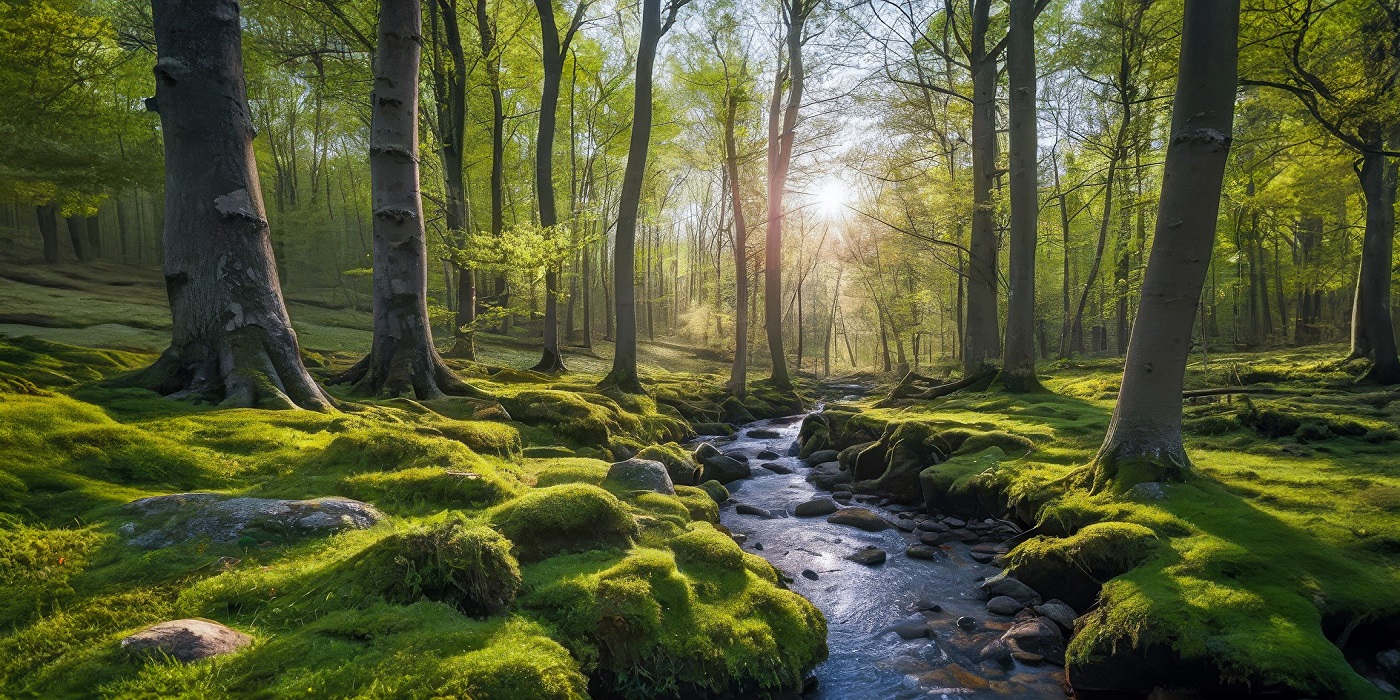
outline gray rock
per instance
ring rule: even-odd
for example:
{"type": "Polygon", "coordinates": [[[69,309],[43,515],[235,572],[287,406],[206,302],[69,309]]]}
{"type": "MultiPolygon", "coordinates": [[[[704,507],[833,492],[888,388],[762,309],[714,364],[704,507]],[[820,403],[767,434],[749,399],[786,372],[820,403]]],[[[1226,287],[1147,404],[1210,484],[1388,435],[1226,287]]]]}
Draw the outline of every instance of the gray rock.
{"type": "Polygon", "coordinates": [[[1013,616],[1024,607],[1019,601],[1014,598],[1007,596],[1001,595],[994,597],[988,601],[986,606],[988,611],[993,614],[1005,616],[1013,616]]]}
{"type": "Polygon", "coordinates": [[[913,559],[927,560],[931,560],[935,559],[939,550],[934,547],[920,544],[921,545],[911,545],[906,550],[906,556],[913,559]]]}
{"type": "MultiPolygon", "coordinates": [[[[1041,605],[1034,606],[1035,612],[1053,621],[1067,634],[1073,632],[1075,623],[1078,616],[1074,609],[1061,601],[1053,599],[1041,605]]],[[[1400,652],[1396,652],[1396,661],[1400,664],[1400,652]]]]}
{"type": "Polygon", "coordinates": [[[1003,667],[1010,667],[1013,663],[1012,652],[1008,645],[999,639],[997,639],[988,644],[981,649],[980,654],[980,659],[993,661],[1003,667]]]}
{"type": "Polygon", "coordinates": [[[757,453],[756,458],[762,460],[773,460],[781,458],[780,454],[771,450],[763,450],[757,453]]]}
{"type": "Polygon", "coordinates": [[[1134,485],[1125,492],[1124,497],[1128,500],[1139,502],[1148,502],[1164,500],[1168,498],[1168,494],[1166,484],[1159,482],[1145,482],[1134,485]]]}
{"type": "Polygon", "coordinates": [[[782,464],[771,462],[760,465],[763,468],[777,474],[792,474],[792,469],[782,464]]]}
{"type": "Polygon", "coordinates": [[[952,517],[946,517],[943,522],[951,528],[962,528],[966,526],[966,521],[952,517]]]}
{"type": "Polygon", "coordinates": [[[794,515],[801,517],[813,517],[829,515],[836,512],[839,508],[835,501],[830,498],[817,498],[812,500],[799,504],[794,508],[794,515]]]}
{"type": "Polygon", "coordinates": [[[603,482],[604,488],[625,492],[636,491],[646,491],[670,495],[675,495],[673,482],[665,465],[661,462],[635,458],[612,464],[603,482]]]}
{"type": "Polygon", "coordinates": [[[1002,640],[1021,650],[1047,657],[1053,657],[1063,652],[1064,636],[1056,624],[1044,618],[1033,618],[1016,621],[1002,636],[1002,640]]]}
{"type": "Polygon", "coordinates": [[[853,493],[847,490],[837,490],[832,493],[832,498],[840,500],[851,500],[853,493]]]}
{"type": "Polygon", "coordinates": [[[718,449],[711,443],[706,442],[697,447],[694,453],[695,461],[702,462],[708,458],[721,455],[718,449]]]}
{"type": "Polygon", "coordinates": [[[809,464],[820,465],[829,462],[834,462],[837,460],[839,453],[837,450],[820,450],[813,453],[806,460],[809,464]]]}
{"type": "Polygon", "coordinates": [[[836,490],[837,486],[852,483],[852,473],[840,470],[839,465],[834,462],[826,462],[812,468],[806,477],[806,480],[821,489],[828,490],[836,490]]]}
{"type": "Polygon", "coordinates": [[[852,554],[845,557],[845,559],[867,566],[876,566],[882,564],[886,561],[887,556],[885,551],[876,547],[871,546],[862,549],[852,554]]]}
{"type": "Polygon", "coordinates": [[[843,508],[828,517],[827,522],[834,524],[851,526],[870,532],[876,532],[888,529],[892,526],[875,512],[862,508],[843,508]]]}
{"type": "Polygon", "coordinates": [[[701,460],[703,470],[702,481],[715,480],[725,484],[752,476],[752,471],[748,464],[726,455],[713,455],[701,460]]]}
{"type": "Polygon", "coordinates": [[[895,625],[890,630],[894,632],[902,639],[907,641],[916,639],[927,638],[929,634],[928,624],[926,620],[922,619],[906,620],[895,625]]]}
{"type": "Polygon", "coordinates": [[[759,517],[765,519],[770,519],[774,517],[772,513],[764,509],[746,504],[741,503],[736,506],[736,513],[743,515],[750,515],[759,517]]]}
{"type": "Polygon", "coordinates": [[[802,576],[810,580],[818,580],[819,578],[818,574],[810,569],[804,569],[801,573],[802,576]]]}
{"type": "Polygon", "coordinates": [[[767,428],[750,429],[746,433],[746,437],[757,439],[775,439],[781,437],[781,433],[779,431],[767,428]]]}
{"type": "Polygon", "coordinates": [[[120,644],[123,649],[139,653],[160,653],[183,662],[190,662],[209,657],[232,653],[252,642],[252,637],[212,621],[200,619],[181,619],[154,625],[121,640],[120,644]]]}
{"type": "Polygon", "coordinates": [[[1400,649],[1395,649],[1391,649],[1382,651],[1376,654],[1375,659],[1378,667],[1393,681],[1400,682],[1400,649]]]}
{"type": "Polygon", "coordinates": [[[917,529],[922,531],[938,533],[947,532],[951,530],[949,526],[939,521],[931,520],[925,520],[918,524],[917,529]]]}
{"type": "Polygon", "coordinates": [[[1392,694],[1400,694],[1400,690],[1385,680],[1377,678],[1369,678],[1368,680],[1379,690],[1385,693],[1392,694]]]}
{"type": "Polygon", "coordinates": [[[801,449],[801,445],[799,441],[794,440],[789,446],[786,452],[787,456],[799,456],[801,449]]]}
{"type": "Polygon", "coordinates": [[[247,535],[265,541],[367,528],[384,519],[385,515],[369,503],[341,497],[293,500],[235,497],[214,493],[182,493],[140,499],[121,506],[121,512],[133,518],[118,528],[130,545],[151,549],[162,548],[198,539],[205,539],[217,543],[234,543],[247,535]]]}
{"type": "Polygon", "coordinates": [[[893,524],[895,527],[904,532],[914,532],[914,523],[910,520],[900,518],[895,520],[893,524]]]}
{"type": "Polygon", "coordinates": [[[967,616],[960,616],[956,622],[957,626],[965,630],[969,630],[976,626],[976,621],[974,618],[967,616]]]}
{"type": "Polygon", "coordinates": [[[1041,598],[1036,591],[1013,577],[1007,576],[1004,572],[985,581],[982,586],[991,596],[1007,596],[1015,599],[1025,605],[1037,605],[1041,603],[1041,598]]]}
{"type": "Polygon", "coordinates": [[[950,539],[945,533],[937,533],[925,532],[919,536],[921,543],[928,546],[937,546],[946,542],[950,539]]]}

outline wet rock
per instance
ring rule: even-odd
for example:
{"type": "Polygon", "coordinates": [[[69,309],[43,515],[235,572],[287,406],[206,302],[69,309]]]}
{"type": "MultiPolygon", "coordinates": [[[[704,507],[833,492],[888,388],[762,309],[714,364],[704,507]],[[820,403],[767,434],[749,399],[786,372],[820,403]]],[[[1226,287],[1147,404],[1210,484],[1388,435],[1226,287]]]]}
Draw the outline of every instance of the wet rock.
{"type": "Polygon", "coordinates": [[[930,520],[925,520],[918,524],[917,529],[921,531],[937,533],[947,532],[951,530],[949,526],[940,521],[930,520]]]}
{"type": "Polygon", "coordinates": [[[836,462],[839,454],[837,450],[820,450],[812,453],[806,460],[810,464],[817,465],[821,465],[828,462],[836,462]]]}
{"type": "Polygon", "coordinates": [[[1388,694],[1400,694],[1400,690],[1385,680],[1376,678],[1370,678],[1368,679],[1378,690],[1388,694]]]}
{"type": "Polygon", "coordinates": [[[939,604],[926,600],[922,599],[915,601],[914,606],[916,610],[923,612],[941,612],[943,608],[939,604]]]}
{"type": "Polygon", "coordinates": [[[801,442],[794,440],[789,446],[786,452],[788,456],[799,456],[801,449],[801,442]]]}
{"type": "Polygon", "coordinates": [[[723,455],[744,464],[748,464],[751,458],[742,451],[735,449],[737,450],[731,450],[723,453],[723,455]]]}
{"type": "Polygon", "coordinates": [[[720,451],[712,443],[706,442],[698,446],[694,453],[695,460],[702,463],[705,459],[721,455],[720,451]]]}
{"type": "Polygon", "coordinates": [[[983,563],[987,563],[991,562],[993,558],[1006,552],[1006,548],[1002,545],[990,544],[977,544],[970,547],[970,556],[975,560],[983,563]]]}
{"type": "Polygon", "coordinates": [[[755,542],[752,546],[753,549],[757,551],[763,551],[764,547],[761,542],[755,542]]]}
{"type": "Polygon", "coordinates": [[[730,536],[733,541],[737,544],[741,546],[747,541],[747,535],[740,533],[731,533],[730,536]]]}
{"type": "Polygon", "coordinates": [[[1017,649],[1046,657],[1053,657],[1063,654],[1064,637],[1057,625],[1045,618],[1033,618],[1016,622],[1003,634],[1002,640],[1012,646],[1013,652],[1017,649]]]}
{"type": "Polygon", "coordinates": [[[875,566],[885,563],[887,555],[885,551],[877,547],[870,546],[862,549],[844,558],[848,560],[867,566],[875,566]]]}
{"type": "Polygon", "coordinates": [[[1024,607],[1019,601],[1014,598],[1003,595],[993,597],[988,601],[986,606],[988,611],[993,614],[1005,616],[1010,616],[1014,615],[1024,607]]]}
{"type": "Polygon", "coordinates": [[[830,498],[817,498],[797,505],[794,509],[794,515],[801,517],[814,517],[828,515],[834,513],[839,509],[835,501],[830,498]]]}
{"type": "Polygon", "coordinates": [[[820,489],[834,491],[839,486],[852,483],[852,476],[849,472],[841,471],[835,462],[829,462],[818,465],[811,470],[805,479],[820,489]]]}
{"type": "Polygon", "coordinates": [[[845,508],[837,511],[826,520],[830,523],[855,527],[870,532],[876,532],[888,529],[892,526],[875,512],[862,508],[845,508]]]}
{"type": "Polygon", "coordinates": [[[1026,605],[1036,605],[1041,603],[1041,598],[1036,591],[1015,578],[1009,576],[1003,573],[988,579],[983,583],[982,588],[993,596],[1007,596],[1013,598],[1026,605]]]}
{"type": "Polygon", "coordinates": [[[949,539],[944,533],[929,533],[927,532],[920,535],[920,542],[925,545],[930,546],[936,546],[944,543],[949,539]]]}
{"type": "Polygon", "coordinates": [[[706,481],[713,480],[725,484],[752,476],[752,471],[749,465],[726,455],[714,455],[702,459],[703,473],[702,479],[706,481]]]}
{"type": "Polygon", "coordinates": [[[259,541],[282,540],[300,536],[326,534],[351,529],[367,528],[384,519],[385,515],[372,505],[348,498],[331,497],[303,500],[292,500],[234,497],[212,493],[184,493],[138,499],[121,507],[123,513],[134,518],[118,528],[129,545],[152,549],[166,547],[197,539],[204,539],[218,543],[234,543],[247,536],[259,541]]]}
{"type": "Polygon", "coordinates": [[[810,569],[805,569],[800,573],[803,577],[814,581],[820,579],[817,573],[810,569]]]}
{"type": "Polygon", "coordinates": [[[903,621],[895,625],[891,628],[900,638],[907,641],[916,639],[927,638],[929,634],[928,624],[926,620],[920,619],[903,621]]]}
{"type": "MultiPolygon", "coordinates": [[[[1073,633],[1075,621],[1078,616],[1073,608],[1059,600],[1051,600],[1041,605],[1034,606],[1035,612],[1053,621],[1066,633],[1073,633]]],[[[1400,652],[1395,652],[1397,664],[1400,663],[1400,652]]],[[[1400,671],[1400,664],[1395,670],[1400,671]]]]}
{"type": "Polygon", "coordinates": [[[904,532],[914,532],[914,523],[911,521],[903,519],[898,519],[892,524],[898,529],[904,532]]]}
{"type": "Polygon", "coordinates": [[[991,661],[1004,668],[1011,666],[1013,662],[1012,651],[1008,644],[1001,640],[997,639],[983,647],[979,653],[979,658],[984,661],[991,661]]]}
{"type": "Polygon", "coordinates": [[[956,622],[957,626],[965,630],[969,630],[976,626],[976,621],[974,618],[967,616],[960,616],[956,622]]]}
{"type": "Polygon", "coordinates": [[[779,463],[768,462],[759,466],[771,472],[778,474],[792,474],[792,469],[779,463]]]}
{"type": "Polygon", "coordinates": [[[160,653],[184,662],[190,662],[205,658],[232,653],[252,642],[252,637],[212,621],[200,619],[181,619],[154,625],[121,640],[120,645],[125,650],[141,653],[160,653]]]}
{"type": "Polygon", "coordinates": [[[781,458],[780,454],[772,450],[762,450],[756,454],[757,459],[764,460],[773,460],[781,458]]]}
{"type": "Polygon", "coordinates": [[[919,544],[921,545],[912,545],[907,548],[905,553],[907,557],[914,559],[925,560],[932,560],[936,558],[939,550],[935,547],[919,544]]]}
{"type": "Polygon", "coordinates": [[[966,529],[953,529],[948,534],[966,543],[977,542],[981,537],[976,533],[966,529]]]}
{"type": "Polygon", "coordinates": [[[775,516],[770,512],[762,508],[746,504],[740,503],[735,508],[736,513],[743,515],[750,515],[765,519],[771,519],[775,516]]]}
{"type": "Polygon", "coordinates": [[[779,431],[767,428],[749,429],[745,434],[747,437],[757,439],[775,439],[781,437],[781,433],[779,431]]]}
{"type": "Polygon", "coordinates": [[[675,492],[671,477],[665,465],[658,461],[633,458],[612,464],[603,482],[603,487],[615,491],[647,491],[674,496],[675,492]]]}
{"type": "Polygon", "coordinates": [[[832,498],[839,500],[844,500],[848,501],[852,499],[853,493],[847,490],[840,490],[832,492],[832,498]]]}
{"type": "Polygon", "coordinates": [[[966,521],[953,517],[947,517],[942,521],[951,528],[962,528],[966,526],[966,521]]]}

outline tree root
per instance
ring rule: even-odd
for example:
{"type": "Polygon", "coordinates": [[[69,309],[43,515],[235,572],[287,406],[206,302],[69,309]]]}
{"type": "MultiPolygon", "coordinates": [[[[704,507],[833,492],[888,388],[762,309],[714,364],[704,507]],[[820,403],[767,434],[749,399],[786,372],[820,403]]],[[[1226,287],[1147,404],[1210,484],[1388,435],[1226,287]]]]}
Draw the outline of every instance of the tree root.
{"type": "Polygon", "coordinates": [[[969,389],[994,378],[996,373],[989,371],[975,373],[956,381],[944,383],[940,380],[909,372],[904,377],[877,406],[887,406],[891,402],[903,399],[930,400],[943,397],[965,389],[969,389]],[[927,388],[921,388],[919,384],[932,384],[927,388]]]}
{"type": "Polygon", "coordinates": [[[435,349],[406,346],[385,350],[376,348],[350,368],[328,380],[327,384],[349,384],[354,393],[371,396],[404,397],[422,400],[440,399],[450,395],[485,399],[492,398],[489,394],[462,380],[445,362],[435,349]]]}

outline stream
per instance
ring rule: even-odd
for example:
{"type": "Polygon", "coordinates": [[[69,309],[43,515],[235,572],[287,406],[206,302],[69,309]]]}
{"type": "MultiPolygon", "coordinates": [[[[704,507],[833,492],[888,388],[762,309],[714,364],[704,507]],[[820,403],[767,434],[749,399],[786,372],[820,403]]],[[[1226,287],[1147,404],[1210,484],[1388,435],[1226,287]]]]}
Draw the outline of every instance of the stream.
{"type": "Polygon", "coordinates": [[[865,507],[902,527],[875,532],[828,523],[826,517],[793,517],[794,506],[830,494],[805,481],[809,466],[791,454],[803,415],[755,422],[742,427],[734,438],[705,438],[726,454],[740,453],[748,458],[754,476],[727,484],[733,498],[721,508],[721,523],[742,540],[744,549],[764,557],[792,580],[788,587],[809,599],[825,614],[829,627],[830,658],[815,670],[818,687],[805,697],[832,700],[930,698],[1064,698],[1062,667],[1052,664],[1028,665],[1020,661],[979,661],[982,649],[1010,626],[1012,618],[990,615],[978,585],[983,578],[995,575],[1000,569],[974,560],[964,544],[941,545],[932,561],[906,557],[906,547],[919,542],[913,524],[923,518],[921,509],[899,506],[880,507],[858,494],[849,505],[865,507]],[[871,567],[845,559],[869,545],[886,551],[886,562],[871,567]],[[740,504],[768,511],[772,517],[735,512],[740,504]],[[750,430],[775,430],[779,437],[756,438],[749,435],[750,430]],[[776,473],[759,465],[773,462],[791,474],[776,473]],[[968,630],[956,624],[964,615],[976,621],[968,630]],[[765,449],[783,456],[762,460],[756,455],[765,449]]]}

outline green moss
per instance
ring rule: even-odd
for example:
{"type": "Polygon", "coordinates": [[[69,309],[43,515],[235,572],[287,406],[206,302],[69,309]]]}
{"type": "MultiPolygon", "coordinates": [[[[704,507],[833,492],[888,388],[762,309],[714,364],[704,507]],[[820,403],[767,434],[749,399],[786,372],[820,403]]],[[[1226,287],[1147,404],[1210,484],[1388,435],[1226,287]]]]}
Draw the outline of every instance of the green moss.
{"type": "Polygon", "coordinates": [[[514,544],[517,555],[523,561],[533,561],[563,552],[597,548],[627,547],[636,533],[636,525],[626,507],[616,497],[599,487],[583,484],[564,484],[534,490],[493,510],[488,517],[514,544]]]}
{"type": "Polygon", "coordinates": [[[536,473],[536,486],[545,487],[569,483],[583,483],[597,486],[601,484],[605,478],[609,467],[608,463],[600,459],[581,458],[557,458],[527,461],[527,467],[536,473]]]}
{"type": "Polygon", "coordinates": [[[687,509],[690,519],[697,521],[719,522],[719,511],[717,501],[704,489],[699,487],[685,486],[675,486],[676,496],[687,509]]]}
{"type": "Polygon", "coordinates": [[[680,444],[672,442],[659,445],[653,445],[644,448],[635,455],[641,459],[657,461],[665,465],[674,484],[692,486],[697,484],[700,477],[700,467],[696,462],[692,453],[680,444]]]}
{"type": "Polygon", "coordinates": [[[712,498],[714,502],[721,505],[725,503],[729,500],[730,496],[728,489],[720,482],[716,480],[709,480],[697,486],[712,498]]]}
{"type": "Polygon", "coordinates": [[[74,591],[70,584],[70,578],[83,570],[102,538],[95,528],[52,528],[31,525],[9,516],[0,515],[0,585],[6,592],[0,599],[0,630],[9,629],[51,609],[56,605],[72,598],[74,591]]]}
{"type": "Polygon", "coordinates": [[[1077,609],[1085,609],[1095,601],[1100,585],[1139,566],[1154,554],[1158,545],[1157,533],[1144,526],[1127,522],[1102,522],[1085,526],[1073,535],[1064,538],[1035,537],[1017,546],[1009,555],[1009,572],[1042,594],[1046,599],[1057,598],[1069,603],[1077,609]]]}

